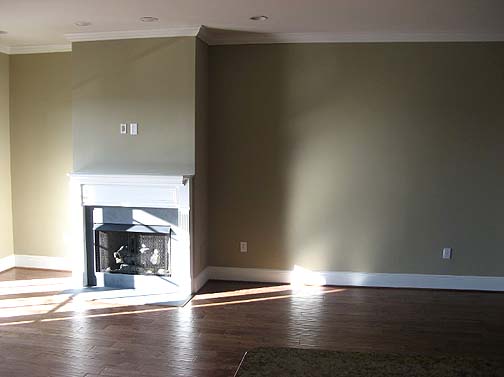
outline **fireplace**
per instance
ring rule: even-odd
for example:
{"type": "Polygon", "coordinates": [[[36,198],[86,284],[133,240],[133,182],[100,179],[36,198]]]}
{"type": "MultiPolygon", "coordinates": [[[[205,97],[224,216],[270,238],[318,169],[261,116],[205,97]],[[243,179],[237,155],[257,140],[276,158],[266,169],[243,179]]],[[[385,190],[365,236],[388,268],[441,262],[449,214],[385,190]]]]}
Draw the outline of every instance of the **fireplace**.
{"type": "Polygon", "coordinates": [[[85,286],[141,289],[145,292],[163,291],[178,291],[182,296],[192,293],[192,249],[191,245],[192,231],[190,206],[191,200],[191,177],[177,176],[117,175],[104,175],[75,173],[71,176],[76,246],[76,261],[73,272],[75,279],[85,286]]]}
{"type": "Polygon", "coordinates": [[[101,224],[94,227],[94,244],[96,272],[107,272],[121,274],[171,276],[170,270],[171,264],[171,227],[167,226],[154,226],[134,225],[112,224],[101,224]]]}

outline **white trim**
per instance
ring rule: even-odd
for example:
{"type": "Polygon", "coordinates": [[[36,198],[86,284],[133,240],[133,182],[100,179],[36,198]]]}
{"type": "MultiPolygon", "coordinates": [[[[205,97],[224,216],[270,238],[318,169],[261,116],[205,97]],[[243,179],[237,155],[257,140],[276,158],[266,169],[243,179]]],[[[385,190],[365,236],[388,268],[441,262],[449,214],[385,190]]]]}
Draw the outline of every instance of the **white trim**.
{"type": "MultiPolygon", "coordinates": [[[[408,288],[443,289],[466,290],[504,291],[504,277],[444,275],[414,274],[378,273],[344,272],[332,272],[310,272],[327,285],[373,287],[408,288]]],[[[264,282],[281,283],[292,283],[294,271],[282,270],[247,268],[219,267],[212,266],[205,269],[209,279],[264,282]]],[[[310,280],[318,280],[311,277],[310,280]]]]}
{"type": "Polygon", "coordinates": [[[212,45],[212,35],[215,33],[212,33],[212,31],[206,27],[202,25],[199,30],[197,36],[197,37],[208,45],[212,45]]]}
{"type": "Polygon", "coordinates": [[[86,206],[110,206],[133,207],[166,208],[178,208],[179,211],[189,208],[188,187],[187,188],[188,177],[180,176],[142,175],[113,175],[91,174],[81,174],[75,173],[70,175],[71,183],[79,187],[77,191],[80,197],[80,204],[86,206]]]}
{"type": "Polygon", "coordinates": [[[2,272],[12,268],[15,267],[15,260],[14,255],[10,255],[0,259],[0,272],[2,272]]]}
{"type": "Polygon", "coordinates": [[[72,47],[71,44],[55,44],[51,45],[38,45],[16,46],[11,46],[9,49],[9,54],[13,55],[18,54],[28,54],[45,53],[68,52],[72,51],[72,47]]]}
{"type": "Polygon", "coordinates": [[[153,175],[133,175],[99,174],[75,173],[71,173],[67,175],[70,177],[71,181],[80,184],[89,184],[87,185],[97,184],[132,185],[183,185],[186,183],[187,177],[183,176],[153,175]]]}
{"type": "Polygon", "coordinates": [[[23,54],[51,53],[62,52],[72,52],[72,44],[52,44],[50,45],[30,45],[10,46],[0,45],[0,52],[10,55],[23,54]]]}
{"type": "MultiPolygon", "coordinates": [[[[75,246],[73,252],[75,261],[72,265],[72,273],[76,281],[83,278],[83,284],[87,285],[86,262],[86,253],[84,236],[86,229],[83,206],[147,207],[152,208],[176,208],[178,212],[190,213],[190,186],[191,176],[173,175],[132,175],[74,173],[69,174],[71,186],[72,238],[75,246]]],[[[189,293],[191,289],[192,252],[188,227],[184,228],[182,224],[172,225],[177,236],[172,239],[172,251],[173,251],[171,280],[189,293]]]]}
{"type": "Polygon", "coordinates": [[[14,255],[15,267],[36,268],[41,269],[62,270],[66,271],[70,271],[69,266],[73,265],[70,260],[66,258],[60,257],[39,256],[31,255],[14,255]]]}
{"type": "Polygon", "coordinates": [[[317,32],[307,33],[260,33],[233,31],[215,31],[208,28],[202,27],[198,36],[209,45],[263,44],[288,43],[363,43],[386,42],[470,42],[493,41],[504,41],[504,33],[456,33],[450,32],[428,33],[396,33],[392,32],[344,33],[317,32]]]}
{"type": "MultiPolygon", "coordinates": [[[[504,277],[445,275],[411,274],[379,273],[344,272],[313,272],[322,278],[326,285],[343,286],[372,287],[405,288],[441,289],[495,291],[504,291],[504,277]]],[[[199,273],[193,280],[192,289],[194,293],[201,289],[208,280],[248,281],[259,282],[284,283],[293,283],[293,272],[288,270],[282,270],[247,268],[221,267],[209,266],[199,273]]],[[[26,255],[12,255],[0,259],[0,272],[16,267],[62,270],[67,270],[70,263],[68,258],[26,255]]]]}
{"type": "Polygon", "coordinates": [[[209,268],[207,267],[202,271],[195,277],[192,280],[192,292],[195,293],[199,291],[206,283],[209,279],[209,268]]]}
{"type": "Polygon", "coordinates": [[[93,32],[71,33],[64,35],[66,39],[72,42],[95,41],[112,40],[129,39],[148,38],[171,37],[197,36],[201,26],[189,26],[187,27],[168,28],[162,29],[140,30],[112,31],[113,32],[93,32]]]}
{"type": "MultiPolygon", "coordinates": [[[[286,43],[364,43],[387,42],[479,42],[504,41],[504,33],[468,33],[446,32],[414,33],[379,32],[369,32],[365,33],[359,32],[338,33],[324,32],[298,33],[259,33],[239,31],[217,31],[201,26],[184,27],[144,30],[129,30],[121,31],[70,33],[64,35],[66,39],[72,42],[149,38],[174,37],[198,37],[209,45],[269,44],[286,43]]],[[[66,52],[72,51],[72,44],[50,44],[45,45],[11,46],[0,45],[0,52],[7,54],[20,54],[66,52]]]]}

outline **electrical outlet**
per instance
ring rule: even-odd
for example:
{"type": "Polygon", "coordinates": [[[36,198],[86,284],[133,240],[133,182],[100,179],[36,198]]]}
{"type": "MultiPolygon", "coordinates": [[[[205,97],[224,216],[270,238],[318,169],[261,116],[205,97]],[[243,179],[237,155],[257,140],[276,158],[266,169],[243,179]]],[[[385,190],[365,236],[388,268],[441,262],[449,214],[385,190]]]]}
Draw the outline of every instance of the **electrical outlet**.
{"type": "Polygon", "coordinates": [[[120,126],[120,134],[125,134],[129,133],[127,131],[127,124],[125,123],[121,123],[120,126]]]}
{"type": "Polygon", "coordinates": [[[240,252],[244,253],[248,252],[248,246],[247,242],[245,242],[241,241],[240,244],[240,252]]]}
{"type": "Polygon", "coordinates": [[[443,248],[442,257],[444,259],[451,259],[452,257],[452,248],[443,248]]]}

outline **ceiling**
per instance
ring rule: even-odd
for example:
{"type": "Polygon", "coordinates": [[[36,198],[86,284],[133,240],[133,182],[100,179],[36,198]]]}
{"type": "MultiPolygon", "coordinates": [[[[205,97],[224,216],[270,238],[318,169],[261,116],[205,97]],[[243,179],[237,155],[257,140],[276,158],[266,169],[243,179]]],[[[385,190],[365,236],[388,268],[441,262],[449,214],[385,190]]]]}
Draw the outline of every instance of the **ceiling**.
{"type": "MultiPolygon", "coordinates": [[[[316,41],[319,35],[321,40],[372,40],[374,35],[379,40],[504,40],[504,0],[0,0],[0,29],[8,33],[0,35],[0,45],[5,47],[63,45],[68,45],[69,41],[64,36],[69,33],[95,33],[125,31],[131,32],[146,30],[197,27],[204,24],[209,29],[228,30],[227,34],[219,31],[216,35],[230,35],[236,38],[240,35],[290,36],[295,39],[316,41]],[[153,16],[159,18],[159,22],[145,23],[138,19],[143,16],[153,16]],[[250,16],[265,15],[269,17],[267,21],[251,21],[250,16]],[[85,27],[76,27],[76,21],[90,21],[92,25],[85,27]]],[[[221,42],[225,43],[226,38],[222,37],[221,42]]]]}

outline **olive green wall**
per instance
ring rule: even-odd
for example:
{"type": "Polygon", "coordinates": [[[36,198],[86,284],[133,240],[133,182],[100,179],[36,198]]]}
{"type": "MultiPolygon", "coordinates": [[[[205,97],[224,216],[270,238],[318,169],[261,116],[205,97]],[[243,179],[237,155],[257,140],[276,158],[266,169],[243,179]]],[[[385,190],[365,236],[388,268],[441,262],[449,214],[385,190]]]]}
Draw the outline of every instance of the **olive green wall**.
{"type": "Polygon", "coordinates": [[[69,192],[68,174],[72,169],[71,102],[71,53],[52,53],[46,54],[14,55],[10,57],[10,78],[11,86],[10,97],[12,186],[15,254],[22,254],[63,257],[71,254],[71,245],[69,237],[69,212],[68,208],[69,192]]]}
{"type": "Polygon", "coordinates": [[[73,68],[73,109],[74,171],[83,172],[122,174],[194,174],[195,156],[195,38],[185,37],[181,38],[157,38],[74,43],[72,52],[73,68]],[[139,136],[120,135],[120,123],[139,122],[139,136]]]}
{"type": "Polygon", "coordinates": [[[202,271],[208,264],[208,258],[207,254],[208,244],[208,133],[208,46],[197,38],[196,45],[196,76],[195,141],[195,169],[196,173],[193,181],[194,185],[192,209],[193,223],[193,243],[194,257],[193,270],[195,275],[202,271]]]}
{"type": "Polygon", "coordinates": [[[9,114],[9,56],[0,52],[0,209],[0,258],[13,254],[12,216],[11,187],[10,147],[9,114]]]}
{"type": "Polygon", "coordinates": [[[296,265],[315,270],[504,276],[504,263],[502,222],[504,182],[501,165],[504,160],[504,43],[414,44],[389,44],[339,44],[224,46],[210,47],[210,250],[210,265],[221,266],[291,269],[296,265]],[[452,261],[441,260],[442,247],[454,247],[454,257],[452,261]],[[249,242],[249,253],[239,253],[240,240],[249,242]]]}
{"type": "Polygon", "coordinates": [[[193,37],[105,41],[74,43],[72,55],[73,77],[72,91],[73,97],[73,125],[74,171],[81,172],[123,174],[151,174],[194,175],[192,210],[193,221],[194,274],[198,274],[206,266],[207,168],[206,132],[207,122],[207,45],[193,37]],[[119,130],[120,123],[139,122],[139,136],[120,135],[119,130]]]}
{"type": "MultiPolygon", "coordinates": [[[[195,224],[195,272],[207,265],[290,269],[296,264],[314,270],[484,275],[503,275],[504,256],[499,249],[504,237],[499,227],[504,179],[499,173],[499,163],[503,159],[504,43],[418,44],[341,44],[214,46],[209,48],[190,37],[172,40],[86,42],[75,44],[73,53],[18,55],[10,57],[10,122],[14,247],[17,254],[66,256],[69,239],[54,237],[52,219],[62,225],[67,220],[68,172],[72,170],[72,150],[78,160],[74,170],[92,170],[103,161],[104,172],[176,173],[165,168],[174,161],[178,170],[196,169],[194,211],[204,217],[208,202],[209,241],[203,225],[195,224]],[[148,149],[146,145],[169,145],[175,134],[194,143],[193,153],[168,155],[159,148],[148,149]],[[119,122],[139,121],[139,138],[119,136],[119,122]],[[72,93],[74,100],[74,128],[85,142],[72,146],[72,93]],[[160,61],[168,72],[181,72],[179,79],[170,74],[156,81],[148,71],[163,73],[160,61]],[[454,260],[444,261],[440,258],[442,247],[454,247],[454,260]],[[249,241],[249,253],[240,253],[238,242],[249,241]],[[77,55],[86,51],[97,55],[96,61],[81,56],[88,66],[77,55]],[[124,151],[132,150],[135,160],[125,160],[124,151]],[[141,86],[140,100],[129,89],[141,86]],[[208,160],[209,164],[208,199],[205,193],[208,160]],[[167,83],[180,83],[178,89],[167,89],[167,83]],[[117,63],[127,56],[136,64],[117,63]],[[208,90],[209,123],[205,104],[208,90]],[[171,126],[182,127],[170,134],[171,126]],[[83,73],[74,75],[79,66],[83,73]],[[209,140],[207,161],[206,136],[209,140]]],[[[8,111],[0,111],[1,152],[7,156],[0,160],[2,176],[8,172],[7,137],[8,111]]],[[[8,57],[0,54],[0,106],[8,106],[3,83],[8,83],[8,57]]],[[[8,184],[0,192],[8,204],[8,184]]]]}

